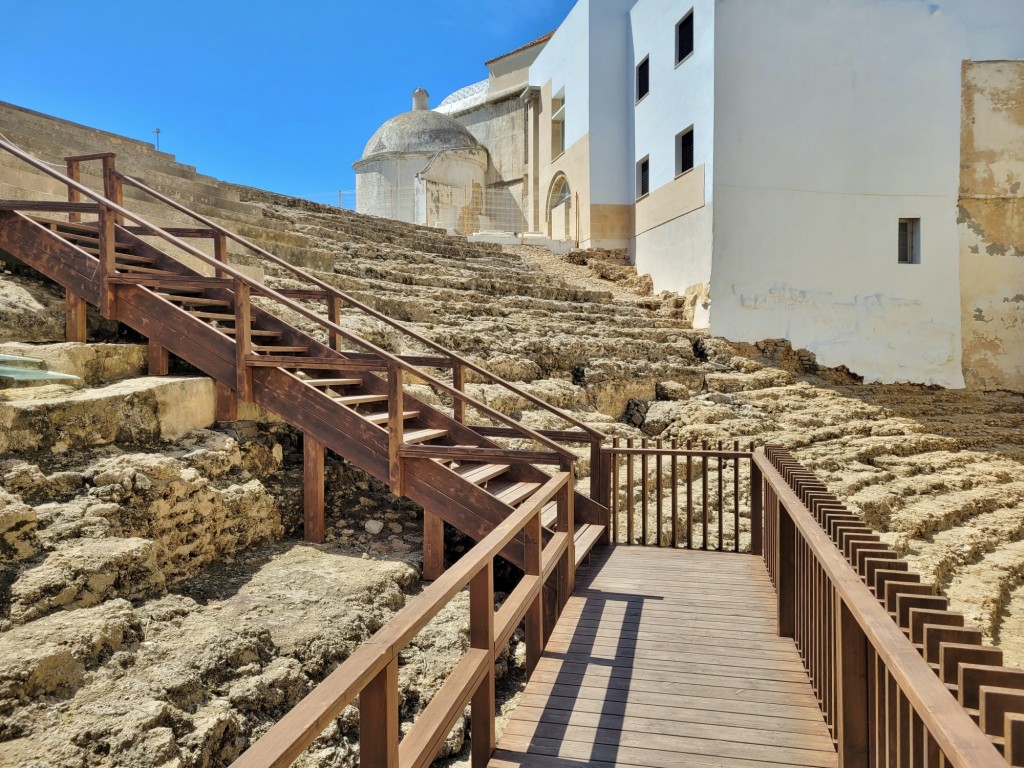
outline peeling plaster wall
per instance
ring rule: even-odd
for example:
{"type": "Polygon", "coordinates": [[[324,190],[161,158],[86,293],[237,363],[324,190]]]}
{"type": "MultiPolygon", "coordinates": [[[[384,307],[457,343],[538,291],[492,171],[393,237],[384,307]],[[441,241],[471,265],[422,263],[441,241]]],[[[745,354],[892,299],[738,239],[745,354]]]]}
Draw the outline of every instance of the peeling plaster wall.
{"type": "Polygon", "coordinates": [[[741,342],[780,337],[814,352],[823,365],[845,365],[870,381],[906,381],[962,387],[956,210],[960,132],[960,67],[970,51],[964,20],[947,5],[886,0],[728,0],[716,4],[715,34],[714,207],[710,331],[741,342]],[[898,264],[898,219],[921,219],[920,264],[898,264]]]}
{"type": "Polygon", "coordinates": [[[959,234],[963,372],[968,387],[987,390],[1006,389],[1024,392],[1024,61],[973,62],[964,62],[959,234]]]}

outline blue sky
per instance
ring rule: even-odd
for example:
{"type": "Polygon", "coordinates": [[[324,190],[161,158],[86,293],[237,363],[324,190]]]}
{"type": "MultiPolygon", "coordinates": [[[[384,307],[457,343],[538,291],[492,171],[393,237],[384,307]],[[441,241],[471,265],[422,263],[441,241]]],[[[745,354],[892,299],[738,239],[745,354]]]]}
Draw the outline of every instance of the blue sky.
{"type": "Polygon", "coordinates": [[[411,92],[420,85],[429,90],[434,105],[455,89],[486,77],[485,61],[515,48],[559,26],[575,0],[448,0],[441,2],[402,0],[204,0],[95,0],[2,0],[4,40],[0,50],[0,100],[151,143],[159,126],[161,149],[207,174],[226,180],[336,204],[339,190],[354,190],[352,164],[379,123],[410,108],[411,92]]]}

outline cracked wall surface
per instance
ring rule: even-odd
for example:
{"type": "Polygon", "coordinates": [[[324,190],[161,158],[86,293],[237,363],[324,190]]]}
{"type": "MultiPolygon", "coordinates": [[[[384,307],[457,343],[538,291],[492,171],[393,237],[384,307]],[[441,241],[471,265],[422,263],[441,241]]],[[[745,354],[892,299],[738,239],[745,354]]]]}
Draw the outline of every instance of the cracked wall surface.
{"type": "Polygon", "coordinates": [[[959,207],[962,356],[966,386],[984,390],[1024,390],[1024,236],[1024,106],[1024,61],[971,62],[964,62],[960,198],[959,207]]]}

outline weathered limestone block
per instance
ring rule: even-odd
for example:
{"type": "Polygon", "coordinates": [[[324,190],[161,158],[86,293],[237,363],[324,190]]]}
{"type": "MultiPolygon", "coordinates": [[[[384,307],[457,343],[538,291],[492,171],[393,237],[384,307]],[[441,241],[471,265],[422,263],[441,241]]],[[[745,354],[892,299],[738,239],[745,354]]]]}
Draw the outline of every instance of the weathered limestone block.
{"type": "Polygon", "coordinates": [[[105,387],[61,394],[28,395],[0,403],[0,452],[21,453],[42,450],[62,451],[70,448],[117,443],[135,443],[177,439],[192,430],[209,426],[214,422],[215,391],[213,381],[205,378],[143,378],[123,381],[105,387]]]}
{"type": "Polygon", "coordinates": [[[17,497],[0,489],[0,564],[17,562],[34,556],[40,547],[36,536],[37,522],[36,511],[24,503],[17,497]]]}
{"type": "Polygon", "coordinates": [[[774,387],[781,387],[791,384],[793,380],[792,375],[783,369],[766,368],[752,374],[734,373],[709,373],[706,377],[708,391],[728,393],[763,389],[774,387]]]}
{"type": "MultiPolygon", "coordinates": [[[[72,694],[83,684],[86,672],[113,654],[137,643],[142,637],[142,626],[127,600],[116,599],[97,606],[46,617],[0,634],[0,714],[9,713],[15,706],[27,704],[43,696],[72,694]]],[[[11,734],[5,734],[0,718],[0,739],[11,734]]]]}
{"type": "Polygon", "coordinates": [[[157,566],[153,542],[142,539],[99,538],[78,540],[67,543],[59,550],[51,553],[39,564],[24,571],[11,587],[10,621],[16,624],[23,624],[60,609],[85,608],[116,597],[131,598],[162,591],[165,581],[157,566]]]}
{"type": "Polygon", "coordinates": [[[45,342],[63,341],[65,332],[65,311],[63,291],[56,287],[31,278],[3,274],[0,278],[0,341],[45,342]]]}
{"type": "Polygon", "coordinates": [[[33,357],[44,361],[46,370],[78,376],[87,385],[96,386],[127,378],[145,375],[147,368],[147,349],[145,345],[135,344],[89,343],[62,343],[48,344],[6,343],[0,345],[0,354],[6,354],[33,357]]]}

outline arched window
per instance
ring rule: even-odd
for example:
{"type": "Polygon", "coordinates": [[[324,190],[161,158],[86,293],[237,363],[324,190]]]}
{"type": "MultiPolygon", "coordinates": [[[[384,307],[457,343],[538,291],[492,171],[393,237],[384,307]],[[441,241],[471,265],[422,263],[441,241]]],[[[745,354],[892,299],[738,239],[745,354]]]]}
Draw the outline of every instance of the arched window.
{"type": "Polygon", "coordinates": [[[559,173],[554,179],[551,186],[548,200],[547,213],[549,218],[552,210],[562,204],[571,200],[571,189],[567,178],[563,173],[559,173]]]}

